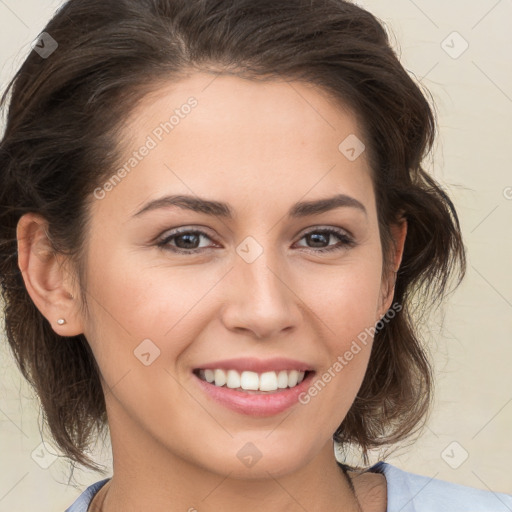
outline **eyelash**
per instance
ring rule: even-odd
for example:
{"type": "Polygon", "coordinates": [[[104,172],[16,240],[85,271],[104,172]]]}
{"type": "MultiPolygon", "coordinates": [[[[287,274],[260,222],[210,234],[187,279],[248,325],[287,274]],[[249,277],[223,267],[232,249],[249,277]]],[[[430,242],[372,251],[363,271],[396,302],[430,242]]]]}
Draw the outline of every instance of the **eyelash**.
{"type": "MultiPolygon", "coordinates": [[[[321,233],[325,235],[329,235],[329,240],[331,234],[339,238],[342,244],[333,246],[326,248],[306,248],[315,253],[326,253],[338,251],[347,248],[355,247],[356,243],[353,238],[348,235],[343,231],[332,228],[324,228],[322,229],[315,229],[303,234],[301,239],[314,233],[321,233]]],[[[158,247],[180,254],[196,254],[205,250],[207,248],[186,249],[182,249],[169,245],[169,242],[173,239],[185,234],[202,235],[211,240],[211,237],[204,232],[199,230],[184,229],[175,231],[170,234],[156,243],[158,247]]]]}

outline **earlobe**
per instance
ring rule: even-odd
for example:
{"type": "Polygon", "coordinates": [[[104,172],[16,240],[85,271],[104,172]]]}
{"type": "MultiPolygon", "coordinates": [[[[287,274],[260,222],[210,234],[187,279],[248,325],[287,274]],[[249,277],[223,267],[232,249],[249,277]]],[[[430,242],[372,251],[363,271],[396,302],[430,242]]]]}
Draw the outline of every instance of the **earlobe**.
{"type": "Polygon", "coordinates": [[[28,293],[37,308],[49,322],[56,333],[62,336],[73,336],[83,333],[82,326],[77,310],[72,275],[66,264],[66,258],[54,250],[48,234],[48,223],[42,216],[32,213],[27,213],[21,217],[17,225],[18,263],[28,293]]]}

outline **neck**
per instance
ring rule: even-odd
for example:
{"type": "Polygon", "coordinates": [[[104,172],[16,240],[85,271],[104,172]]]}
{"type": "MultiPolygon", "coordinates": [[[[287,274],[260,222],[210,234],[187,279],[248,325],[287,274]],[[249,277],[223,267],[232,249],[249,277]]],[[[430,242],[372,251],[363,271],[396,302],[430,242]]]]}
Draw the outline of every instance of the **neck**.
{"type": "MultiPolygon", "coordinates": [[[[153,512],[215,512],[219,510],[226,512],[262,512],[299,512],[318,510],[330,510],[340,512],[362,512],[348,476],[335,460],[333,440],[329,439],[315,455],[300,454],[300,447],[293,451],[295,457],[285,466],[279,457],[271,457],[283,447],[277,445],[247,470],[238,459],[229,460],[231,467],[206,459],[204,455],[209,451],[208,442],[197,442],[198,452],[191,453],[184,449],[181,454],[178,447],[171,449],[127,418],[117,414],[115,422],[109,419],[112,447],[114,476],[102,489],[103,493],[90,508],[90,512],[132,512],[149,509],[153,512]]],[[[232,451],[236,456],[238,447],[232,451]]],[[[245,445],[245,440],[240,442],[240,446],[245,445]]]]}
{"type": "MultiPolygon", "coordinates": [[[[212,474],[200,468],[189,467],[181,461],[174,460],[175,464],[174,470],[163,473],[157,470],[155,466],[149,467],[126,458],[120,463],[114,464],[114,476],[100,491],[91,505],[90,512],[107,512],[149,510],[153,512],[212,512],[220,510],[224,512],[237,512],[242,509],[246,512],[300,512],[316,510],[331,510],[341,512],[363,512],[355,493],[351,478],[336,462],[331,449],[325,449],[323,454],[306,467],[278,478],[270,476],[266,479],[244,480],[233,478],[228,474],[212,474]],[[325,452],[331,452],[332,458],[325,457],[325,452]]],[[[114,461],[118,460],[114,454],[114,461]]]]}

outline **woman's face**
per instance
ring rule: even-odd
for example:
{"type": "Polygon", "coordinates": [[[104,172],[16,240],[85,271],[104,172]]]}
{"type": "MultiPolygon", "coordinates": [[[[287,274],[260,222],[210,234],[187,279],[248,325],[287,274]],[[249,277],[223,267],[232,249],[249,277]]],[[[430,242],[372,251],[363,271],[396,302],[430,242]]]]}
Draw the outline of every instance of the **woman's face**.
{"type": "MultiPolygon", "coordinates": [[[[332,447],[332,435],[353,403],[366,370],[373,338],[367,334],[391,304],[381,285],[382,259],[374,191],[356,119],[329,101],[316,87],[295,82],[254,82],[235,77],[198,73],[146,97],[123,127],[125,148],[116,175],[96,190],[92,201],[86,264],[86,286],[89,313],[82,326],[98,363],[104,383],[114,456],[141,465],[148,459],[177,460],[212,471],[248,479],[289,473],[332,447]],[[200,380],[197,369],[239,369],[226,375],[232,387],[250,386],[255,374],[248,373],[237,384],[237,374],[251,370],[272,388],[274,384],[294,386],[280,370],[309,370],[299,388],[263,393],[236,391],[200,380]],[[307,205],[340,195],[349,197],[332,208],[315,208],[307,205]],[[210,201],[216,205],[194,209],[170,200],[178,194],[191,202],[210,201]],[[320,380],[316,393],[307,390],[320,380]]],[[[222,384],[222,372],[216,372],[217,383],[222,384]]]]}

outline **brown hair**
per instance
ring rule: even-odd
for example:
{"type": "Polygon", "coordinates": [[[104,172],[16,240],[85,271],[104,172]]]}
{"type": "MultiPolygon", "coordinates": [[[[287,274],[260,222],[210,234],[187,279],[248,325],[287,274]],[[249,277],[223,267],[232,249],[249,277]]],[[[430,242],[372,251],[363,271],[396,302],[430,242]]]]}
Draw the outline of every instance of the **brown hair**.
{"type": "MultiPolygon", "coordinates": [[[[48,222],[48,233],[56,251],[70,255],[79,270],[87,233],[88,205],[94,188],[111,174],[120,156],[121,142],[118,137],[123,121],[141,98],[160,83],[179,79],[192,71],[218,70],[247,78],[300,80],[316,85],[353,110],[360,120],[373,177],[384,263],[383,276],[392,268],[390,227],[401,211],[409,223],[404,252],[396,283],[393,300],[401,306],[395,317],[377,330],[367,371],[356,399],[333,438],[344,446],[355,442],[361,449],[366,463],[368,450],[403,440],[423,425],[430,409],[433,383],[431,367],[418,331],[419,316],[445,296],[450,275],[459,267],[458,286],[466,271],[465,252],[455,207],[439,184],[422,169],[422,161],[433,146],[436,128],[434,111],[421,90],[400,63],[379,20],[364,9],[341,0],[68,0],[44,29],[59,45],[46,59],[33,50],[14,77],[1,101],[7,111],[5,132],[0,147],[0,268],[7,338],[21,372],[37,392],[47,424],[58,446],[70,460],[95,470],[99,468],[85,453],[94,436],[106,427],[105,401],[95,360],[84,335],[64,339],[56,334],[29,297],[17,264],[16,223],[25,212],[39,212],[48,222]]],[[[86,282],[81,281],[82,303],[87,304],[86,282]]]]}

